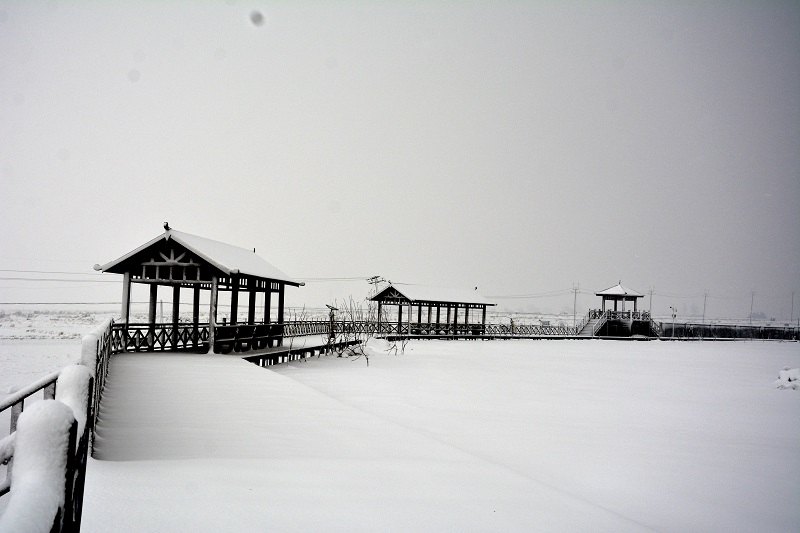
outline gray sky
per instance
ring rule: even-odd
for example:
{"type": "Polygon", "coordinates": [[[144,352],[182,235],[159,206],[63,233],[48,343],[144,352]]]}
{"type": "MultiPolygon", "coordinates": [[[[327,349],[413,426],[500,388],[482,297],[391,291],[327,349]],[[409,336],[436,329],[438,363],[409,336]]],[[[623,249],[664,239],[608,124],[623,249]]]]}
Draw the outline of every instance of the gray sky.
{"type": "MultiPolygon", "coordinates": [[[[180,230],[256,249],[261,256],[296,278],[381,276],[399,282],[478,288],[485,295],[531,295],[579,286],[593,293],[619,282],[643,292],[655,286],[654,312],[666,312],[669,305],[702,306],[702,293],[709,290],[709,315],[746,317],[754,290],[756,311],[789,319],[792,289],[797,291],[794,316],[800,315],[800,12],[796,2],[394,2],[390,3],[132,2],[0,2],[0,269],[91,272],[91,264],[108,262],[162,232],[163,221],[180,230]],[[253,24],[252,12],[263,15],[263,24],[253,24]]],[[[119,299],[119,286],[0,280],[0,301],[75,301],[119,299]]],[[[311,282],[293,292],[292,301],[314,305],[366,292],[366,283],[311,282]]],[[[572,295],[497,301],[519,309],[572,309],[572,295]]],[[[579,309],[597,305],[599,298],[582,294],[579,309]]],[[[32,275],[2,272],[3,277],[32,275]]]]}

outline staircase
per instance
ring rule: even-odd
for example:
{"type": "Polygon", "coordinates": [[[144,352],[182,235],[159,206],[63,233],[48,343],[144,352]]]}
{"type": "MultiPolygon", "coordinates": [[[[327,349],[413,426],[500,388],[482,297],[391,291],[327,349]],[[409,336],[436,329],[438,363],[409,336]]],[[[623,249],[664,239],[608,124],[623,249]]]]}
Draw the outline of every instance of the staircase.
{"type": "Polygon", "coordinates": [[[599,318],[592,318],[587,321],[581,330],[577,332],[577,336],[582,337],[592,337],[596,327],[599,327],[597,323],[605,322],[606,318],[603,316],[599,318]]]}

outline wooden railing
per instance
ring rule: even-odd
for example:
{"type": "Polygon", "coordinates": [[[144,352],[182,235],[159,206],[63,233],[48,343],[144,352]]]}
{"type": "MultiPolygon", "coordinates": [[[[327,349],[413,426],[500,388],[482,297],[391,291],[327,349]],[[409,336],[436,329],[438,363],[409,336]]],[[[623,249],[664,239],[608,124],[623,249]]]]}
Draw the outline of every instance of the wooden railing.
{"type": "Polygon", "coordinates": [[[599,316],[596,316],[597,320],[593,327],[592,332],[593,337],[597,335],[597,333],[607,321],[609,317],[609,311],[602,311],[599,316]]]}
{"type": "Polygon", "coordinates": [[[129,351],[161,351],[198,350],[208,343],[208,324],[200,324],[196,327],[192,324],[179,324],[176,329],[172,323],[158,323],[153,325],[140,323],[123,324],[115,324],[112,330],[112,339],[113,353],[129,351]]]}
{"type": "MultiPolygon", "coordinates": [[[[25,400],[33,396],[40,391],[43,391],[43,399],[54,399],[56,390],[56,382],[61,372],[59,371],[46,376],[14,393],[3,399],[0,403],[0,413],[10,408],[10,424],[9,435],[6,439],[12,438],[16,430],[19,417],[23,413],[25,400]]],[[[0,452],[0,462],[7,465],[6,476],[5,480],[0,484],[0,497],[9,492],[11,481],[13,461],[13,449],[5,452],[0,452]]],[[[6,443],[11,442],[4,439],[6,443]]]]}
{"type": "MultiPolygon", "coordinates": [[[[220,325],[215,326],[215,353],[244,352],[282,346],[285,339],[313,335],[322,335],[330,337],[349,335],[416,337],[513,337],[517,338],[534,337],[569,337],[578,335],[591,319],[600,319],[593,327],[592,336],[596,334],[608,320],[650,320],[649,311],[609,311],[591,310],[577,326],[551,325],[480,323],[463,324],[441,323],[409,323],[337,320],[306,320],[281,323],[220,325]]],[[[111,353],[127,351],[207,351],[209,339],[208,324],[180,324],[176,330],[172,324],[138,324],[114,324],[110,335],[111,353]]]]}
{"type": "MultiPolygon", "coordinates": [[[[78,372],[66,372],[70,367],[46,376],[3,399],[0,403],[0,412],[11,409],[9,435],[0,441],[0,462],[7,465],[5,478],[0,484],[0,497],[11,492],[11,498],[22,498],[22,504],[13,510],[30,505],[35,505],[38,513],[48,513],[42,517],[51,532],[71,532],[80,530],[86,469],[91,442],[94,401],[95,381],[87,368],[76,365],[78,372]],[[63,468],[63,483],[60,487],[64,492],[60,504],[36,496],[30,491],[31,481],[37,484],[36,490],[49,491],[59,488],[39,486],[39,483],[46,483],[51,476],[34,468],[22,472],[25,477],[24,489],[18,494],[14,490],[13,462],[15,456],[19,456],[21,467],[24,454],[32,455],[43,446],[49,446],[56,450],[60,448],[65,450],[59,461],[52,458],[47,461],[47,469],[63,468]],[[26,417],[49,413],[44,417],[47,427],[59,419],[58,414],[66,412],[71,415],[68,433],[60,433],[58,440],[52,441],[54,433],[41,433],[43,426],[38,426],[26,417]],[[32,397],[43,390],[43,399],[51,402],[38,404],[29,414],[25,412],[25,400],[32,397]],[[62,395],[59,386],[63,379],[72,382],[63,384],[68,392],[62,395]],[[26,445],[39,439],[47,439],[42,442],[25,449],[26,445]],[[22,419],[27,423],[18,432],[18,422],[22,419]],[[26,433],[24,439],[17,434],[26,433]]],[[[15,528],[22,523],[27,523],[27,518],[18,516],[4,516],[15,528]]],[[[8,506],[7,512],[11,512],[12,507],[8,506]]]]}

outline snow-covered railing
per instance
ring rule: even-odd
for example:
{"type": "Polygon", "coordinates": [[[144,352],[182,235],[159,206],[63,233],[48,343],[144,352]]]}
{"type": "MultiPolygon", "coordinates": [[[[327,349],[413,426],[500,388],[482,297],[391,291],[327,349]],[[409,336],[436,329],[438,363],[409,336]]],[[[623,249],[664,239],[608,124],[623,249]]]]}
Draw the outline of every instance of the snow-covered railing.
{"type": "Polygon", "coordinates": [[[800,340],[800,327],[787,325],[783,326],[741,325],[680,322],[662,322],[660,326],[662,331],[661,338],[666,340],[673,339],[703,339],[707,340],[724,339],[735,339],[750,340],[748,339],[795,341],[800,340]]]}
{"type": "Polygon", "coordinates": [[[5,399],[0,405],[0,411],[12,408],[10,435],[0,441],[0,461],[7,464],[6,477],[0,486],[0,495],[10,494],[10,499],[4,512],[0,517],[0,531],[50,532],[78,531],[80,527],[83,493],[90,430],[89,425],[92,409],[93,380],[89,369],[81,365],[72,365],[37,381],[5,399]],[[44,399],[24,410],[24,400],[44,389],[44,399]]]}
{"type": "Polygon", "coordinates": [[[93,445],[94,431],[99,410],[99,406],[107,375],[110,356],[115,352],[112,336],[114,325],[113,319],[108,319],[91,333],[82,338],[81,364],[89,369],[93,378],[92,407],[92,417],[90,421],[90,432],[89,453],[91,454],[93,445]]]}
{"type": "Polygon", "coordinates": [[[110,334],[113,323],[110,319],[94,332],[84,337],[80,365],[72,365],[42,378],[5,398],[0,404],[0,412],[11,408],[10,434],[0,442],[0,462],[7,464],[6,477],[0,484],[0,497],[10,493],[10,500],[0,519],[0,531],[50,532],[78,531],[80,526],[86,465],[89,456],[98,402],[107,371],[108,358],[111,352],[110,334]],[[26,411],[25,400],[43,390],[43,400],[33,404],[26,411]]]}

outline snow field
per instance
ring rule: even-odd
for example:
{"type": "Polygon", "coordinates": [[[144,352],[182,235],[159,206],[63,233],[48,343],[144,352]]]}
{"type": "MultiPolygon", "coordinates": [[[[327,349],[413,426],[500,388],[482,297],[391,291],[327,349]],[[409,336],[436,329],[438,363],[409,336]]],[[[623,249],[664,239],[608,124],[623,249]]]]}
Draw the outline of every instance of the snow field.
{"type": "Polygon", "coordinates": [[[796,531],[800,518],[796,502],[800,500],[800,396],[770,386],[779,368],[800,363],[798,343],[641,343],[602,341],[515,341],[469,342],[423,341],[410,343],[404,355],[385,355],[378,346],[371,347],[370,363],[331,356],[262,369],[231,356],[128,354],[114,357],[101,412],[96,456],[88,470],[83,530],[152,530],[407,531],[411,530],[506,531],[796,531]]]}

